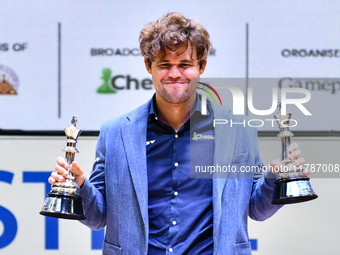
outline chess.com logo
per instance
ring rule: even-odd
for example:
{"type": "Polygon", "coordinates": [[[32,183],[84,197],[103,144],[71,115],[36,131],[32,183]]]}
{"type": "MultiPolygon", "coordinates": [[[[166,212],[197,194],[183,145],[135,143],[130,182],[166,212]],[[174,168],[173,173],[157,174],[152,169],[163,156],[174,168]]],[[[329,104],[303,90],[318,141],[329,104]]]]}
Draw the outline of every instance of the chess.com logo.
{"type": "Polygon", "coordinates": [[[192,140],[202,140],[200,139],[206,140],[214,139],[216,138],[212,135],[207,135],[197,134],[195,131],[192,138],[192,140]]]}
{"type": "Polygon", "coordinates": [[[130,75],[120,75],[120,74],[112,76],[112,72],[110,68],[104,68],[103,70],[102,68],[102,73],[101,78],[103,82],[102,83],[97,89],[97,93],[102,94],[114,94],[118,92],[120,90],[152,90],[153,88],[153,84],[151,79],[147,78],[140,80],[136,78],[134,78],[130,75]]]}

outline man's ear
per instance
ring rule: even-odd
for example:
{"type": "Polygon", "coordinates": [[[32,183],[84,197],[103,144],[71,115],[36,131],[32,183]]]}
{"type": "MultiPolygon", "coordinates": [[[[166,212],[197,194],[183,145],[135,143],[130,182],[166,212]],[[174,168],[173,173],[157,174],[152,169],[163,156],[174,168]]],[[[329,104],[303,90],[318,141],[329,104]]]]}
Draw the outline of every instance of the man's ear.
{"type": "Polygon", "coordinates": [[[207,64],[207,60],[203,60],[205,61],[201,63],[200,66],[200,74],[204,74],[203,73],[205,70],[207,64]]]}
{"type": "Polygon", "coordinates": [[[147,71],[151,74],[152,74],[151,69],[148,65],[148,62],[146,58],[144,58],[145,68],[146,66],[147,71]]]}

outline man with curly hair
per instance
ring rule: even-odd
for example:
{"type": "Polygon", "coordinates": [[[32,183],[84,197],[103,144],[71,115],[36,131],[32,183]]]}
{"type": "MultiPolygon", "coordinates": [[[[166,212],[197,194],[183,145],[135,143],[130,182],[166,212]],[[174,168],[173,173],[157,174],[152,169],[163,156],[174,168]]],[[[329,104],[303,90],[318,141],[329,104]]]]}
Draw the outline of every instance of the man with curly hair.
{"type": "MultiPolygon", "coordinates": [[[[248,216],[256,220],[265,220],[276,212],[281,206],[270,204],[275,180],[274,175],[270,172],[263,178],[256,178],[252,175],[247,178],[190,178],[190,153],[194,154],[202,164],[209,165],[217,164],[221,165],[254,166],[261,164],[256,130],[249,127],[236,127],[226,129],[222,132],[212,125],[214,119],[231,119],[231,112],[208,103],[206,116],[201,114],[201,100],[196,91],[197,81],[206,68],[208,55],[211,45],[208,32],[202,25],[177,13],[168,13],[162,19],[144,26],[140,34],[140,47],[145,60],[146,69],[151,74],[156,93],[150,101],[133,111],[104,123],[101,129],[96,151],[96,158],[90,178],[85,178],[83,171],[75,161],[71,167],[77,178],[76,182],[80,187],[80,193],[84,200],[84,207],[87,220],[81,221],[92,229],[100,229],[106,226],[103,254],[251,254],[251,248],[247,231],[247,220],[248,216]],[[190,147],[191,131],[190,125],[196,132],[216,139],[204,140],[204,147],[190,147]],[[196,123],[189,124],[195,118],[196,123]]],[[[58,158],[56,168],[49,179],[49,183],[62,182],[67,174],[67,164],[63,158],[58,158]]],[[[291,156],[301,163],[300,151],[293,147],[291,156]]]]}

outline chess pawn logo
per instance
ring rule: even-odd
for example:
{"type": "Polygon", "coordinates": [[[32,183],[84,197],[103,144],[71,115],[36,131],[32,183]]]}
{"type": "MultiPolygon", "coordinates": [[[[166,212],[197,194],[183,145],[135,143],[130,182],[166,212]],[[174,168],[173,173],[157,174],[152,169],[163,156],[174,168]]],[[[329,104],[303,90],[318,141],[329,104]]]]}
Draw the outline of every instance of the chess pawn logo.
{"type": "Polygon", "coordinates": [[[102,71],[102,75],[101,79],[103,80],[103,84],[97,89],[97,93],[104,94],[117,93],[117,91],[110,86],[110,81],[112,70],[108,68],[104,68],[102,71]]]}

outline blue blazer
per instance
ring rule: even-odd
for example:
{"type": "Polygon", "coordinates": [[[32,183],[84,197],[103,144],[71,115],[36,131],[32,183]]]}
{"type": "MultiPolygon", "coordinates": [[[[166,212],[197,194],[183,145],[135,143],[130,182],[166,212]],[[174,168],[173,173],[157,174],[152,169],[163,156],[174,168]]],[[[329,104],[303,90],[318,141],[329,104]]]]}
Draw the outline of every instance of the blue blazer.
{"type": "MultiPolygon", "coordinates": [[[[96,149],[96,158],[91,175],[80,190],[80,194],[84,200],[84,207],[86,218],[83,223],[93,229],[97,230],[106,226],[105,240],[103,246],[103,254],[128,254],[135,255],[148,253],[149,224],[148,219],[148,190],[146,152],[146,136],[148,119],[151,100],[145,104],[129,113],[106,122],[102,125],[96,149]]],[[[221,254],[251,254],[251,248],[248,235],[247,226],[248,216],[255,220],[262,221],[273,215],[281,206],[271,204],[275,179],[271,173],[267,173],[265,178],[255,178],[251,172],[247,178],[213,178],[213,227],[214,255],[221,254]]],[[[241,125],[234,125],[230,127],[229,123],[225,125],[215,125],[215,142],[214,165],[225,166],[233,165],[238,166],[254,166],[262,163],[259,153],[259,147],[256,129],[241,125]]],[[[230,109],[219,107],[213,107],[214,118],[230,120],[232,118],[234,122],[243,122],[247,117],[233,116],[230,109]]]]}

